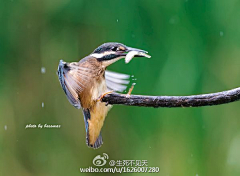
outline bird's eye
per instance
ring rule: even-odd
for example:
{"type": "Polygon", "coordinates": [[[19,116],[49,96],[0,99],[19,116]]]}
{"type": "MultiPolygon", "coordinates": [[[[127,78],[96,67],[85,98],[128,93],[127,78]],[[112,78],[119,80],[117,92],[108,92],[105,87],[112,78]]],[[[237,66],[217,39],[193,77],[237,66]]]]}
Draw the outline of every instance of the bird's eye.
{"type": "Polygon", "coordinates": [[[119,48],[117,47],[112,47],[112,49],[111,47],[112,51],[119,51],[119,48]]]}

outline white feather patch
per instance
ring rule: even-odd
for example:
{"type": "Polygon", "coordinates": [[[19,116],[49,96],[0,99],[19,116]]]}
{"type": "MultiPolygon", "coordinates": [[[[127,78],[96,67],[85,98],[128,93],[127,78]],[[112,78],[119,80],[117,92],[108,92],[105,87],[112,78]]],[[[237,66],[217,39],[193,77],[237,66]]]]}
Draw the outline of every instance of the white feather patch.
{"type": "Polygon", "coordinates": [[[101,58],[105,55],[103,53],[99,54],[98,53],[94,53],[94,54],[89,55],[96,58],[101,58]]]}
{"type": "Polygon", "coordinates": [[[115,91],[122,92],[126,89],[128,84],[129,84],[130,81],[128,80],[130,77],[130,76],[126,74],[118,73],[106,70],[105,75],[107,87],[109,90],[113,90],[115,91]]]}

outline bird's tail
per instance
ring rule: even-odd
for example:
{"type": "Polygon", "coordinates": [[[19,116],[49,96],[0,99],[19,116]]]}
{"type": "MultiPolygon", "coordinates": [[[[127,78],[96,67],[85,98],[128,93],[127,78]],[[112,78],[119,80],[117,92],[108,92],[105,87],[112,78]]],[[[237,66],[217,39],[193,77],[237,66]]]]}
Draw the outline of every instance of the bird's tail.
{"type": "Polygon", "coordinates": [[[101,131],[97,139],[94,144],[90,144],[89,135],[89,127],[88,120],[90,120],[91,116],[90,111],[88,109],[84,109],[83,107],[83,112],[85,125],[86,135],[86,144],[90,147],[96,149],[100,147],[101,147],[102,143],[103,145],[103,141],[101,133],[101,131]]]}
{"type": "Polygon", "coordinates": [[[100,133],[96,141],[95,141],[94,145],[90,144],[89,142],[89,138],[86,138],[86,144],[90,147],[96,149],[100,148],[102,146],[103,142],[102,136],[101,133],[100,133]]]}

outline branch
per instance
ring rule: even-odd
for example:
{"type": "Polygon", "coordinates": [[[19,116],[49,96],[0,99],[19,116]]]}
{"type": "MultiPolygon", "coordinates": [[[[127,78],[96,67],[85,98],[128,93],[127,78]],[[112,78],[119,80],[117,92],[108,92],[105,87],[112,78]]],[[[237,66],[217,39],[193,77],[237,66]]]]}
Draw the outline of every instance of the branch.
{"type": "Polygon", "coordinates": [[[167,108],[176,107],[195,107],[208,106],[224,104],[240,100],[240,87],[238,88],[226,91],[214,93],[198,95],[184,96],[154,96],[132,95],[128,96],[126,95],[114,93],[108,94],[103,97],[101,101],[106,103],[109,104],[121,104],[131,106],[135,106],[152,107],[156,108],[161,107],[169,107],[167,108]]]}

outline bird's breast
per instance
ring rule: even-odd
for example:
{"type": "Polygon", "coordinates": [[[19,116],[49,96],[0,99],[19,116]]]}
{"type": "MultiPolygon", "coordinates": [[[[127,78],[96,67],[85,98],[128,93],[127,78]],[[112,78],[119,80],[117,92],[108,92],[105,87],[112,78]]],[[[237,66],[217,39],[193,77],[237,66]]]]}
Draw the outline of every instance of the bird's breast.
{"type": "Polygon", "coordinates": [[[99,98],[99,96],[100,96],[107,91],[107,88],[105,79],[102,78],[101,80],[97,81],[94,82],[94,87],[93,85],[91,92],[92,90],[92,99],[95,100],[99,98]]]}
{"type": "Polygon", "coordinates": [[[85,89],[83,93],[80,97],[81,104],[84,109],[89,109],[90,113],[90,119],[88,119],[89,129],[89,143],[93,145],[97,139],[99,135],[104,122],[106,116],[111,107],[110,105],[106,106],[104,102],[98,101],[98,99],[102,94],[107,92],[107,88],[106,83],[104,78],[97,80],[93,80],[91,86],[87,89],[85,89]]]}
{"type": "Polygon", "coordinates": [[[103,76],[99,77],[101,78],[96,79],[92,79],[91,82],[89,82],[87,86],[79,96],[81,102],[81,106],[84,108],[86,108],[90,109],[96,104],[96,100],[104,93],[108,91],[107,90],[106,82],[103,76]]]}

